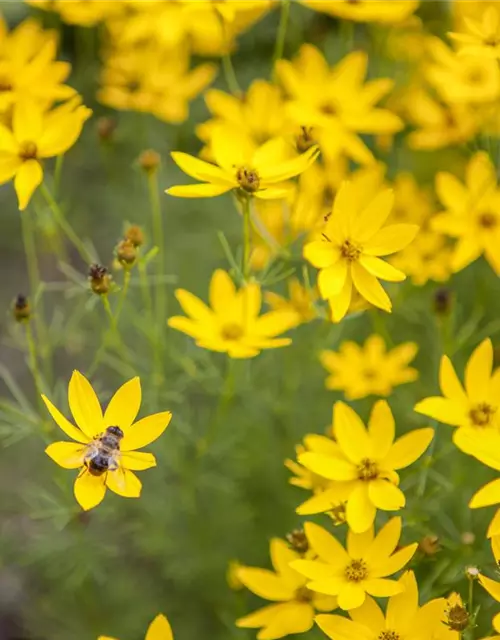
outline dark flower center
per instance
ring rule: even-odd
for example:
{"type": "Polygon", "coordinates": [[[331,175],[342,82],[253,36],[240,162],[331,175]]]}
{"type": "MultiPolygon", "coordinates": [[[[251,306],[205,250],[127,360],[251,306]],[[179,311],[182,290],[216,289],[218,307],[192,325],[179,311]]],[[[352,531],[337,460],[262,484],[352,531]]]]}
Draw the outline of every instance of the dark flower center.
{"type": "Polygon", "coordinates": [[[479,224],[482,228],[487,229],[491,229],[495,228],[498,224],[498,220],[497,216],[493,213],[489,212],[484,212],[479,218],[479,224]]]}
{"type": "Polygon", "coordinates": [[[381,632],[377,638],[377,640],[400,640],[401,636],[396,632],[391,630],[386,630],[381,632]]]}
{"type": "Polygon", "coordinates": [[[459,605],[454,605],[448,609],[447,614],[447,623],[451,630],[462,632],[468,627],[469,621],[469,615],[466,609],[459,605]]]}
{"type": "Polygon", "coordinates": [[[494,407],[486,403],[479,403],[469,411],[469,416],[471,420],[475,426],[484,427],[489,425],[493,416],[497,411],[496,407],[494,407]]]}
{"type": "Polygon", "coordinates": [[[240,339],[244,334],[243,328],[239,325],[235,323],[230,323],[223,326],[221,330],[221,335],[223,339],[228,341],[240,339]]]}
{"type": "Polygon", "coordinates": [[[357,469],[358,473],[358,477],[360,480],[367,481],[373,480],[377,478],[379,474],[377,464],[373,461],[366,458],[361,461],[357,469]]]}
{"type": "Polygon", "coordinates": [[[345,577],[348,581],[358,583],[367,578],[368,574],[368,568],[366,564],[363,560],[359,559],[354,559],[345,569],[344,573],[345,577]]]}
{"type": "Polygon", "coordinates": [[[26,161],[32,159],[36,159],[38,151],[37,146],[34,142],[26,141],[20,146],[19,155],[21,159],[26,161]]]}
{"type": "Polygon", "coordinates": [[[249,169],[245,167],[241,167],[237,172],[236,177],[239,184],[241,188],[249,193],[253,193],[259,190],[260,183],[260,178],[258,174],[255,170],[249,169]]]}
{"type": "Polygon", "coordinates": [[[361,253],[361,248],[354,244],[349,240],[345,240],[340,250],[342,255],[346,260],[351,261],[356,261],[359,257],[361,253]]]}
{"type": "Polygon", "coordinates": [[[313,599],[314,595],[313,591],[309,590],[308,588],[304,586],[305,587],[301,587],[296,591],[295,596],[295,600],[299,601],[300,602],[309,602],[313,599]]]}

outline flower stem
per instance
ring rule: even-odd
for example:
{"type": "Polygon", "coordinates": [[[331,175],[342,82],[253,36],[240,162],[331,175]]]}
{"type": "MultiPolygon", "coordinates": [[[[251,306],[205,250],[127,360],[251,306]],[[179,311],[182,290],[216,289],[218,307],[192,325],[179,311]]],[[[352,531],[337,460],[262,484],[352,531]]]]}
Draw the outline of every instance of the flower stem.
{"type": "Polygon", "coordinates": [[[101,296],[104,308],[107,314],[110,321],[110,329],[113,331],[117,330],[116,329],[116,319],[113,314],[111,308],[108,297],[107,295],[103,295],[101,296]]]}
{"type": "Polygon", "coordinates": [[[272,64],[272,77],[275,82],[276,80],[276,62],[283,57],[290,14],[291,0],[282,0],[281,5],[281,12],[276,41],[272,64]]]}
{"type": "Polygon", "coordinates": [[[124,269],[124,279],[123,286],[120,299],[117,310],[116,315],[114,318],[114,328],[117,332],[118,327],[119,319],[121,315],[128,292],[131,278],[131,273],[130,269],[124,269]]]}
{"type": "Polygon", "coordinates": [[[60,154],[62,155],[57,156],[55,165],[54,176],[54,192],[56,198],[59,194],[59,190],[61,181],[62,170],[64,161],[64,154],[60,154]]]}
{"type": "Polygon", "coordinates": [[[162,214],[161,205],[159,195],[157,172],[155,170],[147,175],[149,197],[152,217],[152,223],[154,243],[158,247],[157,262],[157,271],[159,282],[156,292],[156,305],[157,323],[163,323],[167,314],[165,290],[161,283],[161,279],[165,274],[165,238],[162,214]]]}
{"type": "Polygon", "coordinates": [[[38,357],[36,345],[33,335],[31,324],[29,321],[25,323],[26,329],[26,337],[28,348],[30,367],[36,389],[37,399],[37,403],[41,410],[43,408],[41,397],[43,390],[40,371],[38,364],[38,357]]]}
{"type": "Polygon", "coordinates": [[[55,220],[68,239],[75,248],[83,260],[88,264],[94,261],[93,258],[77,234],[72,227],[67,221],[57,202],[48,188],[45,182],[43,182],[40,188],[45,199],[52,212],[55,220]]]}
{"type": "Polygon", "coordinates": [[[224,42],[224,52],[221,58],[223,73],[228,87],[231,93],[235,95],[241,95],[242,92],[234,68],[230,51],[231,48],[229,35],[227,29],[226,23],[223,17],[217,12],[222,30],[224,42]]]}
{"type": "Polygon", "coordinates": [[[475,632],[474,610],[473,608],[474,604],[474,587],[475,579],[471,576],[469,576],[468,604],[469,620],[470,622],[468,632],[468,636],[469,640],[474,640],[475,636],[475,632]]]}
{"type": "Polygon", "coordinates": [[[249,197],[245,197],[242,202],[243,228],[243,264],[242,271],[245,282],[247,282],[250,270],[251,233],[250,199],[249,197]]]}
{"type": "Polygon", "coordinates": [[[220,424],[224,417],[234,395],[234,360],[227,355],[227,360],[225,374],[222,388],[218,403],[212,419],[209,423],[205,436],[199,441],[197,451],[199,460],[209,450],[210,446],[215,440],[220,424]]]}

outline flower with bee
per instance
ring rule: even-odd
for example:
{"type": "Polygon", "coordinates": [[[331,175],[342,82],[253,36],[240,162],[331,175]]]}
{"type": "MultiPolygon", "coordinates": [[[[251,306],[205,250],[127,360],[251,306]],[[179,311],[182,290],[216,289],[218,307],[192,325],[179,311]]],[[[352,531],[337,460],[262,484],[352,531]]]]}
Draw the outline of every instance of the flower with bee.
{"type": "Polygon", "coordinates": [[[153,454],[138,451],[158,438],[169,424],[172,414],[168,411],[155,414],[136,421],[141,402],[141,389],[139,377],[135,377],[121,386],[111,399],[103,413],[97,396],[90,383],[80,372],[74,371],[68,387],[68,401],[76,426],[69,422],[47,397],[41,396],[52,417],[58,425],[74,442],[57,442],[47,446],[46,453],[63,468],[80,470],[75,482],[74,491],[76,499],[84,510],[88,510],[100,504],[108,488],[122,497],[139,497],[143,485],[133,472],[157,466],[153,454]]]}

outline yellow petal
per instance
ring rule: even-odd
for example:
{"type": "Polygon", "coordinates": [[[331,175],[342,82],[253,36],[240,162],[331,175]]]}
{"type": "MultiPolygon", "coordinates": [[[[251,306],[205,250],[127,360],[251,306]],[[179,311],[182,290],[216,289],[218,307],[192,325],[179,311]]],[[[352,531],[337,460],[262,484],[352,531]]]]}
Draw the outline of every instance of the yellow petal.
{"type": "Polygon", "coordinates": [[[487,533],[487,537],[490,538],[494,536],[500,536],[500,509],[497,509],[494,516],[489,525],[487,533]]]}
{"type": "Polygon", "coordinates": [[[365,485],[360,483],[349,496],[346,507],[346,520],[351,530],[356,533],[362,533],[366,531],[373,525],[376,514],[376,509],[368,494],[368,489],[365,485]]]}
{"type": "Polygon", "coordinates": [[[337,246],[332,243],[333,242],[323,241],[317,241],[311,242],[305,245],[303,251],[303,255],[305,259],[318,269],[324,269],[329,267],[335,263],[340,257],[340,252],[337,246]]]}
{"type": "Polygon", "coordinates": [[[352,295],[352,281],[351,274],[348,273],[343,289],[338,295],[329,299],[329,305],[333,323],[339,323],[345,316],[351,303],[352,295]]]}
{"type": "Polygon", "coordinates": [[[481,574],[479,576],[479,581],[481,585],[496,601],[500,602],[500,582],[495,581],[481,574]]]}
{"type": "Polygon", "coordinates": [[[390,312],[392,308],[392,304],[387,294],[376,278],[365,270],[359,263],[352,263],[352,271],[353,285],[364,298],[373,305],[382,309],[388,312],[390,312]]]}
{"type": "Polygon", "coordinates": [[[248,589],[257,595],[265,599],[273,601],[287,601],[293,598],[294,594],[294,589],[289,586],[282,578],[269,570],[251,567],[240,567],[237,571],[237,576],[248,589]]]}
{"type": "Polygon", "coordinates": [[[228,305],[234,300],[236,293],[236,289],[233,281],[228,273],[221,269],[217,269],[214,273],[211,279],[209,295],[210,305],[216,315],[223,315],[226,310],[228,305]]]}
{"type": "Polygon", "coordinates": [[[355,465],[359,464],[362,459],[370,458],[372,455],[372,445],[364,424],[361,419],[351,407],[340,401],[335,403],[333,411],[334,429],[335,436],[340,447],[347,458],[355,465]]]}
{"type": "Polygon", "coordinates": [[[40,164],[37,160],[33,159],[22,163],[17,172],[14,181],[14,186],[18,197],[19,205],[19,210],[25,210],[35,190],[43,182],[43,171],[40,164]]]}
{"type": "Polygon", "coordinates": [[[415,405],[414,410],[418,413],[425,415],[445,424],[457,426],[465,424],[468,420],[466,414],[464,405],[455,401],[440,397],[430,397],[421,401],[415,405]]]}
{"type": "Polygon", "coordinates": [[[474,400],[479,400],[483,399],[489,386],[493,365],[493,348],[491,340],[487,338],[475,349],[467,363],[465,371],[465,385],[468,395],[474,400]]]}
{"type": "Polygon", "coordinates": [[[142,484],[135,474],[131,471],[120,466],[117,470],[107,472],[106,477],[106,486],[115,493],[123,497],[133,498],[137,498],[140,496],[142,488],[142,484]]]}
{"type": "Polygon", "coordinates": [[[466,395],[453,366],[450,360],[447,356],[443,356],[440,363],[439,380],[441,390],[444,396],[451,399],[466,400],[466,395]]]}
{"type": "MultiPolygon", "coordinates": [[[[365,581],[365,586],[366,592],[375,597],[382,598],[396,596],[404,591],[404,586],[398,581],[381,578],[373,578],[365,581]]],[[[415,550],[417,546],[415,545],[415,550]]]]}
{"type": "MultiPolygon", "coordinates": [[[[403,548],[395,553],[389,558],[372,568],[371,575],[376,578],[390,576],[402,569],[411,559],[417,550],[418,544],[414,543],[403,548]]],[[[371,595],[377,596],[378,594],[371,592],[371,595]]]]}
{"type": "Polygon", "coordinates": [[[349,614],[352,620],[366,627],[369,627],[371,633],[370,640],[373,638],[373,631],[385,628],[385,617],[380,607],[372,597],[367,597],[362,606],[357,609],[349,611],[349,614]]]}
{"type": "Polygon", "coordinates": [[[389,557],[395,550],[399,544],[402,528],[402,519],[399,517],[393,517],[380,529],[370,546],[366,551],[364,556],[366,561],[370,564],[376,565],[382,559],[389,557]]]}
{"type": "Polygon", "coordinates": [[[171,420],[172,416],[171,412],[161,412],[144,418],[134,424],[126,430],[120,449],[125,452],[135,450],[146,446],[158,438],[168,426],[171,420]]]}
{"type": "Polygon", "coordinates": [[[345,583],[340,591],[338,595],[338,605],[340,609],[347,610],[354,609],[361,606],[365,600],[366,594],[364,589],[361,585],[349,583],[345,583]]]}
{"type": "Polygon", "coordinates": [[[405,280],[406,276],[403,272],[377,257],[362,254],[359,259],[359,263],[372,275],[383,280],[393,282],[400,282],[405,280]]]}
{"type": "Polygon", "coordinates": [[[236,620],[236,626],[240,628],[257,628],[264,627],[271,623],[277,612],[279,604],[271,604],[245,616],[236,620]]]}
{"type": "Polygon", "coordinates": [[[184,312],[194,320],[203,323],[212,323],[214,320],[214,315],[210,308],[196,296],[184,289],[176,289],[175,295],[181,306],[184,312]]]}
{"type": "Polygon", "coordinates": [[[370,500],[375,506],[378,509],[389,511],[395,511],[404,507],[406,502],[404,494],[398,487],[388,480],[382,479],[376,479],[376,480],[369,482],[368,492],[370,500]]]}
{"type": "Polygon", "coordinates": [[[368,433],[372,444],[372,448],[375,453],[378,460],[383,459],[388,453],[394,441],[395,433],[395,421],[387,401],[383,400],[379,400],[375,404],[370,415],[368,426],[368,433]]]}
{"type": "Polygon", "coordinates": [[[182,332],[198,340],[205,336],[207,332],[205,328],[199,323],[183,316],[175,316],[168,319],[167,323],[169,327],[173,328],[182,332]]]}
{"type": "Polygon", "coordinates": [[[163,615],[159,614],[151,623],[146,633],[145,640],[173,640],[173,635],[171,627],[167,618],[163,615]]]}
{"type": "Polygon", "coordinates": [[[287,180],[304,172],[317,158],[319,154],[319,148],[313,147],[298,157],[284,162],[274,166],[266,167],[256,167],[262,180],[263,186],[272,183],[281,182],[287,180]]]}
{"type": "Polygon", "coordinates": [[[323,560],[333,567],[339,567],[349,563],[349,556],[344,548],[337,539],[322,527],[310,522],[305,522],[304,529],[308,540],[315,553],[323,560]]]}
{"type": "Polygon", "coordinates": [[[443,172],[437,174],[436,179],[436,192],[442,204],[448,209],[454,210],[459,212],[463,210],[468,200],[469,195],[467,190],[463,184],[452,174],[443,172]]]}
{"type": "Polygon", "coordinates": [[[420,229],[417,225],[405,224],[395,224],[384,227],[375,234],[364,244],[363,249],[364,254],[375,256],[384,256],[392,254],[402,250],[412,242],[420,229]]]}
{"type": "Polygon", "coordinates": [[[79,372],[75,370],[70,380],[68,392],[69,405],[76,423],[85,434],[91,438],[104,431],[104,426],[102,412],[99,401],[89,381],[79,372]]]}
{"type": "Polygon", "coordinates": [[[311,452],[306,452],[298,456],[298,462],[315,473],[330,480],[345,481],[355,480],[358,476],[356,466],[352,463],[339,457],[319,454],[311,452]]]}
{"type": "Polygon", "coordinates": [[[45,449],[45,453],[60,466],[67,469],[75,469],[83,466],[86,447],[78,444],[67,442],[57,442],[50,445],[45,449]]]}
{"type": "Polygon", "coordinates": [[[333,640],[373,640],[373,631],[365,625],[357,623],[347,618],[335,615],[319,615],[315,617],[315,622],[326,635],[333,640]]]}
{"type": "Polygon", "coordinates": [[[28,141],[36,144],[41,136],[43,131],[43,117],[42,119],[43,110],[39,105],[26,101],[20,101],[14,107],[12,119],[12,127],[14,136],[18,142],[28,141]]]}
{"type": "Polygon", "coordinates": [[[409,622],[413,620],[418,611],[419,598],[418,591],[418,587],[414,573],[407,570],[399,580],[399,583],[405,587],[402,593],[390,598],[387,607],[387,628],[407,628],[409,622]]]}
{"type": "Polygon", "coordinates": [[[224,185],[212,184],[207,183],[207,184],[181,185],[171,187],[164,192],[172,196],[186,198],[197,198],[214,197],[228,192],[233,187],[224,185]]]}
{"type": "Polygon", "coordinates": [[[105,478],[106,474],[99,476],[95,476],[89,473],[87,469],[83,469],[75,481],[74,488],[75,497],[77,501],[84,510],[89,510],[100,504],[104,497],[106,491],[105,478]]]}
{"type": "Polygon", "coordinates": [[[500,478],[498,478],[485,485],[475,493],[469,503],[469,507],[472,509],[484,507],[500,503],[500,478]]]}
{"type": "Polygon", "coordinates": [[[398,438],[391,448],[387,456],[381,463],[383,467],[395,470],[401,469],[410,465],[414,462],[425,452],[433,438],[435,433],[434,428],[428,428],[418,429],[408,433],[398,438]]]}
{"type": "Polygon", "coordinates": [[[300,559],[292,562],[291,566],[293,570],[311,580],[329,580],[332,576],[332,568],[327,564],[314,560],[306,560],[300,559]]]}
{"type": "Polygon", "coordinates": [[[63,415],[51,402],[46,396],[42,394],[42,399],[55,422],[68,436],[77,442],[82,443],[89,443],[90,437],[88,436],[79,429],[72,425],[63,415]]]}
{"type": "Polygon", "coordinates": [[[227,187],[226,191],[237,185],[236,177],[232,178],[228,173],[215,165],[209,163],[182,152],[172,152],[171,156],[175,163],[188,175],[202,182],[213,183],[216,185],[227,187]]]}
{"type": "Polygon", "coordinates": [[[277,574],[279,574],[291,588],[297,588],[305,583],[305,580],[295,571],[290,567],[290,563],[299,558],[299,554],[292,550],[286,542],[278,538],[272,538],[270,545],[270,553],[273,566],[277,574]]]}
{"type": "Polygon", "coordinates": [[[258,633],[257,640],[276,640],[292,634],[299,634],[307,632],[312,628],[314,620],[314,610],[310,603],[294,601],[275,605],[275,614],[270,622],[258,633]]]}
{"type": "Polygon", "coordinates": [[[348,262],[344,259],[340,259],[332,265],[319,271],[317,282],[321,297],[324,299],[328,299],[340,294],[344,287],[347,278],[348,270],[348,262]]]}
{"type": "Polygon", "coordinates": [[[123,467],[134,471],[141,470],[145,470],[156,466],[156,460],[154,454],[136,451],[131,452],[121,452],[120,458],[120,462],[123,467]]]}
{"type": "Polygon", "coordinates": [[[15,175],[19,169],[23,162],[16,156],[12,157],[8,156],[4,158],[0,156],[0,184],[10,181],[15,175]]]}
{"type": "Polygon", "coordinates": [[[384,224],[390,213],[394,204],[394,192],[390,189],[378,193],[357,217],[353,225],[352,233],[360,243],[368,242],[380,229],[384,224]]]}
{"type": "Polygon", "coordinates": [[[138,377],[134,377],[120,387],[111,399],[104,414],[104,423],[105,427],[112,426],[117,426],[124,430],[131,426],[135,419],[140,408],[142,398],[140,380],[138,377]]]}

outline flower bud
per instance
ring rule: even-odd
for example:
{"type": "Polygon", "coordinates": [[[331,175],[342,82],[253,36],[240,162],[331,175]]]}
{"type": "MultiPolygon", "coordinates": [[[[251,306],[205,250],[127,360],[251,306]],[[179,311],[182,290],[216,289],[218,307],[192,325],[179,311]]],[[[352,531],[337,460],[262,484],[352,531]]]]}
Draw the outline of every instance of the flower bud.
{"type": "Polygon", "coordinates": [[[425,535],[420,541],[418,547],[423,554],[427,556],[432,556],[439,552],[441,547],[440,546],[439,538],[434,535],[425,535]]]}
{"type": "Polygon", "coordinates": [[[125,240],[128,240],[137,248],[141,246],[145,243],[145,238],[143,230],[137,225],[132,225],[127,228],[125,235],[125,240]]]}
{"type": "Polygon", "coordinates": [[[447,288],[443,287],[436,290],[434,294],[434,312],[439,316],[443,316],[448,315],[451,310],[453,301],[453,295],[451,290],[447,288]]]}
{"type": "Polygon", "coordinates": [[[161,157],[156,151],[152,149],[148,149],[141,153],[138,159],[139,166],[147,173],[154,173],[158,168],[161,162],[161,157]]]}
{"type": "Polygon", "coordinates": [[[309,543],[305,533],[303,529],[295,529],[286,535],[286,538],[292,549],[301,554],[305,554],[309,548],[309,543]]]}
{"type": "Polygon", "coordinates": [[[30,320],[31,314],[31,310],[29,302],[26,296],[19,294],[14,301],[13,312],[14,319],[18,322],[25,322],[30,320]]]}
{"type": "Polygon", "coordinates": [[[98,295],[106,295],[109,291],[111,283],[111,277],[106,267],[98,264],[92,264],[89,269],[89,277],[90,287],[93,292],[98,295]]]}
{"type": "Polygon", "coordinates": [[[101,142],[110,142],[113,140],[115,131],[117,127],[117,122],[115,118],[103,116],[98,119],[96,124],[97,132],[99,138],[101,142]]]}
{"type": "Polygon", "coordinates": [[[116,248],[116,256],[123,268],[131,268],[135,263],[137,259],[137,250],[132,241],[128,239],[123,239],[125,240],[120,241],[116,248]]]}

